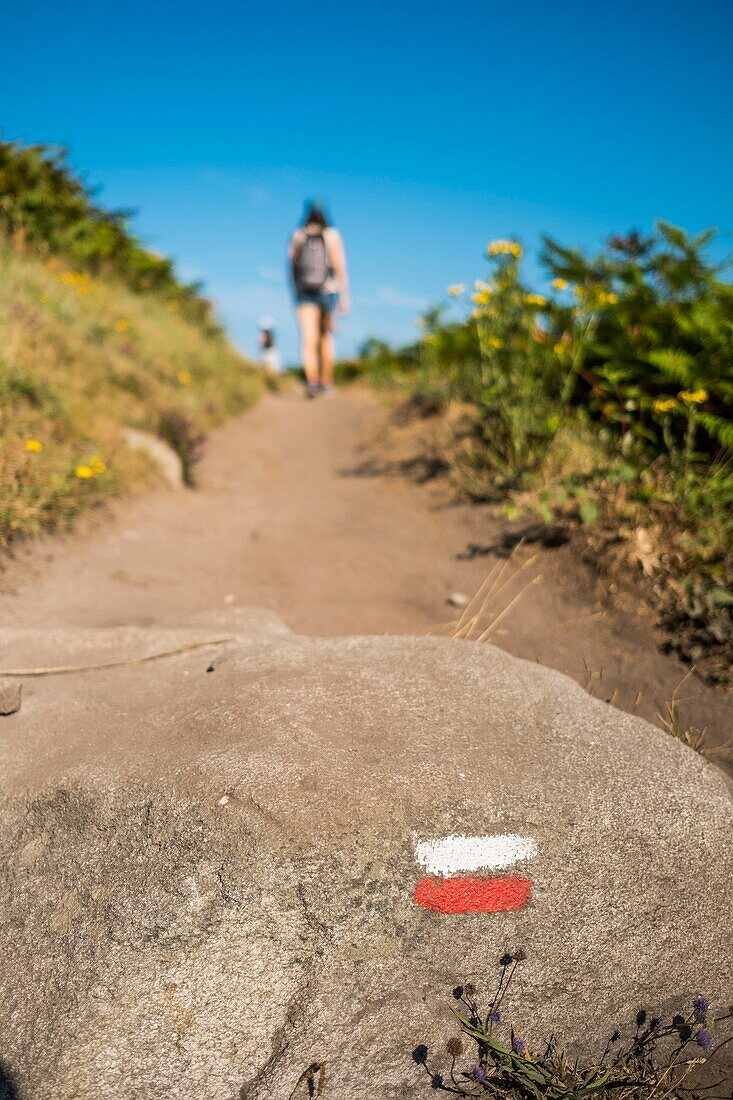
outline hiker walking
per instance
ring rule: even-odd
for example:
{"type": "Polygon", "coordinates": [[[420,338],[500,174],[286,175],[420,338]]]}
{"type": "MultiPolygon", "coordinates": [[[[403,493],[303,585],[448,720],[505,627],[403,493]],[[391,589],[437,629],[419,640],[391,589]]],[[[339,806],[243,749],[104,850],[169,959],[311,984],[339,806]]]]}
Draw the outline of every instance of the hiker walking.
{"type": "Polygon", "coordinates": [[[348,280],[344,247],[339,231],[331,226],[323,209],[317,203],[308,203],[301,224],[292,236],[289,250],[296,305],[296,314],[300,330],[302,357],[307,383],[307,395],[312,398],[320,392],[327,393],[332,390],[334,358],[333,320],[335,311],[344,315],[349,310],[348,280]]]}
{"type": "Polygon", "coordinates": [[[271,373],[278,373],[280,369],[280,361],[273,321],[272,317],[262,317],[259,322],[259,333],[258,340],[261,351],[261,357],[262,365],[271,373]]]}

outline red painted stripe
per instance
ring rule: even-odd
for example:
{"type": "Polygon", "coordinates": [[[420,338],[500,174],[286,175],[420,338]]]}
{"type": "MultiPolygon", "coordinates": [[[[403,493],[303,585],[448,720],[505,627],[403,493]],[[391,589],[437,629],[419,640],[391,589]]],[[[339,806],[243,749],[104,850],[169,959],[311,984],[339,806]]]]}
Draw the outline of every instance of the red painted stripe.
{"type": "Polygon", "coordinates": [[[521,909],[531,896],[531,881],[527,878],[516,876],[502,876],[481,878],[474,877],[456,878],[424,877],[417,883],[414,894],[415,904],[440,913],[468,913],[514,911],[521,909]]]}

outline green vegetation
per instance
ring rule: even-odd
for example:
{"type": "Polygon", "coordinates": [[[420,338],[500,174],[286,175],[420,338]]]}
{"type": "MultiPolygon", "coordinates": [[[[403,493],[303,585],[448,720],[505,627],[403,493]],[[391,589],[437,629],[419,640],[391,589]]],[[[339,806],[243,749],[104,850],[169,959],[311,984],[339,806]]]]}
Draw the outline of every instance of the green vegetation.
{"type": "Polygon", "coordinates": [[[149,254],[127,233],[122,215],[107,215],[94,207],[88,193],[62,164],[41,150],[0,144],[0,220],[7,232],[0,235],[0,548],[5,548],[13,538],[66,524],[83,509],[122,490],[133,490],[150,483],[158,474],[147,457],[124,446],[125,426],[156,433],[178,449],[189,482],[205,430],[257,400],[262,384],[260,375],[232,349],[215,323],[210,306],[195,288],[177,283],[170,263],[149,254]]]}
{"type": "MultiPolygon", "coordinates": [[[[367,377],[399,384],[423,413],[444,412],[450,429],[445,447],[457,485],[473,498],[500,502],[507,516],[538,512],[548,523],[592,526],[596,556],[602,543],[613,548],[614,561],[635,560],[649,577],[671,643],[688,660],[702,663],[709,678],[724,680],[733,662],[733,288],[703,255],[712,233],[693,238],[661,222],[652,236],[613,237],[600,255],[590,258],[545,239],[542,260],[554,289],[549,297],[531,292],[521,277],[521,246],[514,240],[493,241],[488,248],[490,275],[474,284],[469,314],[461,321],[446,321],[444,306],[426,314],[420,341],[396,352],[373,340],[364,349],[361,366],[367,377]]],[[[448,288],[455,303],[467,300],[465,287],[448,288]]]]}
{"type": "Polygon", "coordinates": [[[94,192],[83,183],[66,161],[66,151],[42,145],[23,146],[16,142],[0,142],[0,234],[18,250],[29,249],[41,257],[59,256],[70,270],[98,276],[112,276],[132,290],[147,293],[153,292],[178,306],[186,317],[208,328],[217,328],[210,304],[200,293],[200,284],[184,284],[176,276],[172,262],[144,247],[129,229],[130,212],[126,211],[107,211],[94,202],[94,192]]]}
{"type": "Polygon", "coordinates": [[[727,1095],[725,1072],[712,1061],[733,1036],[721,1039],[715,1034],[721,1023],[730,1026],[732,1008],[725,1008],[716,1015],[707,997],[695,996],[689,1008],[663,1019],[640,1009],[627,1034],[617,1030],[610,1035],[601,1054],[595,1059],[567,1054],[552,1035],[534,1054],[514,1026],[505,1024],[505,997],[526,954],[523,950],[501,956],[498,984],[481,1007],[473,984],[455,987],[453,1014],[462,1036],[448,1039],[440,1072],[436,1069],[427,1046],[421,1043],[412,1053],[413,1061],[426,1072],[431,1089],[463,1097],[480,1097],[513,1100],[610,1100],[611,1096],[619,1100],[677,1100],[714,1095],[727,1095]],[[468,1065],[459,1067],[465,1055],[468,1065]]]}

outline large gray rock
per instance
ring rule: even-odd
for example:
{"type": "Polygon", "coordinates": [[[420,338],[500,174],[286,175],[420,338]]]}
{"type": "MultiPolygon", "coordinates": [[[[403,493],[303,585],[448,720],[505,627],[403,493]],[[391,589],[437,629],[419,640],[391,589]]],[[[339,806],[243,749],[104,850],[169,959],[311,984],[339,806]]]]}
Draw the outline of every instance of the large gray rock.
{"type": "MultiPolygon", "coordinates": [[[[326,1098],[426,1097],[426,1081],[409,1058],[414,1045],[449,1037],[448,990],[461,979],[492,985],[501,951],[522,944],[529,954],[511,1008],[531,1042],[554,1028],[562,1039],[589,1044],[645,1004],[663,1008],[700,992],[730,998],[733,804],[724,774],[657,729],[591,698],[565,677],[481,644],[405,637],[314,639],[293,636],[264,612],[235,621],[235,641],[150,663],[25,681],[23,708],[0,722],[0,750],[6,786],[0,833],[6,870],[0,898],[0,1056],[23,1100],[122,1098],[286,1098],[309,1061],[327,1061],[326,1098]],[[538,852],[526,869],[534,884],[531,900],[521,912],[441,914],[414,905],[416,843],[449,835],[530,835],[538,852]]],[[[221,619],[178,630],[0,632],[0,668],[102,662],[153,653],[217,635],[232,621],[221,619]]]]}

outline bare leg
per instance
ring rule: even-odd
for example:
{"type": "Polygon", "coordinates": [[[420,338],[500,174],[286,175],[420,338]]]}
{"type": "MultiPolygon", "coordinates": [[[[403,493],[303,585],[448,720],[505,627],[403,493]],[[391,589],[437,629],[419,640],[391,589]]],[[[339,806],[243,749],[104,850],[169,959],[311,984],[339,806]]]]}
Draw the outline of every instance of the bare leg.
{"type": "Polygon", "coordinates": [[[333,324],[331,315],[325,314],[322,320],[320,339],[321,381],[324,386],[329,386],[332,384],[333,376],[335,352],[333,332],[333,324]]]}
{"type": "Polygon", "coordinates": [[[319,371],[320,311],[317,305],[308,303],[297,306],[296,312],[301,334],[301,348],[302,360],[308,384],[314,386],[318,384],[319,371]]]}

